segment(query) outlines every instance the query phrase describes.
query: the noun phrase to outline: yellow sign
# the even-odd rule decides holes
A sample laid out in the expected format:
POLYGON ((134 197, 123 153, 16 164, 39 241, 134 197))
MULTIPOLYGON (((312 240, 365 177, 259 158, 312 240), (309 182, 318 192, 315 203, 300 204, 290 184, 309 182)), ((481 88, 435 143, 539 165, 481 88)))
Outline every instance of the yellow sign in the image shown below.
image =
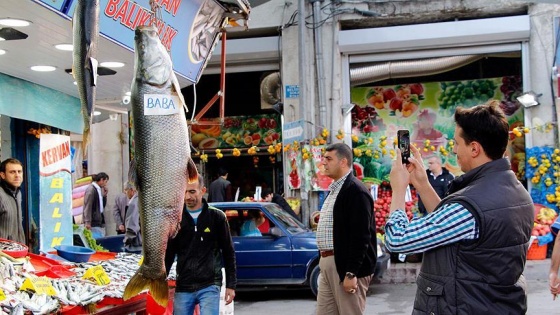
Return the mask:
POLYGON ((101 265, 97 265, 97 266, 90 267, 84 274, 82 278, 85 279, 92 279, 99 285, 106 285, 110 283, 110 279, 101 265))
MULTIPOLYGON (((30 290, 35 292, 38 294, 46 294, 52 296, 56 295, 56 292, 52 286, 51 281, 46 277, 38 277, 33 275, 29 275, 24 281, 20 289, 22 291, 26 290, 30 290)), ((4 295, 3 291, 1 295, 4 295)))
POLYGON ((0 291, 0 301, 2 301, 6 299, 6 296, 3 290, 1 288, 0 291))

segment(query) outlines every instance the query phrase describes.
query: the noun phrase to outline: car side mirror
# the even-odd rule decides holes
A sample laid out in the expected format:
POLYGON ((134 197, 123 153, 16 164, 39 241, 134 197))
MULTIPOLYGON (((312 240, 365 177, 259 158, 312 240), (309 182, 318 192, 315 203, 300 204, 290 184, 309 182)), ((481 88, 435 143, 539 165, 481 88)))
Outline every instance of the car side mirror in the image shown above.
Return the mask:
POLYGON ((277 238, 283 236, 283 234, 280 228, 276 227, 271 227, 270 229, 270 233, 273 237, 277 238))

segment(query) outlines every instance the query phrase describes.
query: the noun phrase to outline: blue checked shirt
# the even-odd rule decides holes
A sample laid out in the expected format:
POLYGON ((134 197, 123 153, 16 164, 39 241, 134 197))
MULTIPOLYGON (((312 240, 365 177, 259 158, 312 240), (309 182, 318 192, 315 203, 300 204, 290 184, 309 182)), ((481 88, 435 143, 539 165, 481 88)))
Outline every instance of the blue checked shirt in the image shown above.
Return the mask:
POLYGON ((479 235, 479 229, 475 219, 471 213, 463 206, 457 203, 449 203, 423 217, 415 218, 409 222, 407 215, 403 210, 396 210, 391 213, 385 227, 385 241, 388 251, 406 254, 415 253, 420 253, 435 248, 458 242, 462 240, 471 240, 478 239, 479 235))
POLYGON ((326 198, 322 206, 316 233, 317 243, 318 248, 320 251, 333 250, 334 248, 333 237, 333 212, 334 204, 342 186, 347 177, 350 172, 346 174, 346 175, 335 181, 329 186, 330 193, 326 198))

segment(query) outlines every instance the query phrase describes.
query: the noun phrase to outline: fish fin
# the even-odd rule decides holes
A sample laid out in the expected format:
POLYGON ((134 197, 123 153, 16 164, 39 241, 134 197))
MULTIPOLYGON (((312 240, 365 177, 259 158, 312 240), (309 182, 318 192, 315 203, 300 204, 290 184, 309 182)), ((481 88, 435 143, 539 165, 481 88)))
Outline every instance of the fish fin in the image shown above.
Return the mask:
POLYGON ((90 137, 90 126, 88 125, 87 124, 84 128, 83 133, 82 148, 83 158, 86 159, 87 157, 87 151, 89 143, 90 137))
POLYGON ((97 80, 98 74, 97 76, 98 67, 98 63, 97 59, 93 58, 94 57, 89 57, 89 61, 91 69, 92 81, 91 81, 93 86, 97 86, 97 80))
POLYGON ((170 239, 173 239, 177 236, 179 231, 181 227, 181 221, 177 222, 176 226, 172 234, 171 236, 170 234, 170 239))
POLYGON ((91 303, 84 306, 82 307, 87 310, 85 311, 89 314, 94 314, 97 310, 97 304, 95 303, 91 303))
POLYGON ((129 166, 129 171, 128 176, 129 182, 134 183, 136 190, 140 189, 139 188, 138 182, 137 180, 136 163, 136 159, 134 158, 130 161, 129 166))
POLYGON ((172 75, 172 85, 179 98, 186 113, 190 112, 189 111, 186 105, 186 103, 182 94, 181 90, 180 85, 176 76, 173 72, 172 75))
POLYGON ((188 158, 187 168, 188 182, 198 181, 198 176, 199 174, 195 164, 191 157, 188 158))
POLYGON ((76 80, 76 75, 74 63, 73 62, 71 69, 71 74, 74 80, 75 82, 76 80))
POLYGON ((143 271, 142 265, 136 273, 130 280, 127 285, 123 294, 123 299, 127 300, 135 296, 145 289, 148 289, 154 300, 161 306, 166 307, 168 302, 168 283, 167 283, 165 271, 162 272, 160 277, 156 279, 151 279, 143 276, 142 269, 143 271))

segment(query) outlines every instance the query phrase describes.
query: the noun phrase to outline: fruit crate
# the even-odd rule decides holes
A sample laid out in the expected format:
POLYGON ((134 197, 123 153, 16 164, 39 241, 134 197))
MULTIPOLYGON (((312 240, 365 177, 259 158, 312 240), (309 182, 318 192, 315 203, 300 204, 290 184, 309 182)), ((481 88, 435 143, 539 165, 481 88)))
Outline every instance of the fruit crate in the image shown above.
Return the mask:
POLYGON ((530 260, 542 260, 546 259, 547 249, 547 244, 540 246, 539 247, 538 240, 534 240, 531 246, 529 247, 527 255, 527 259, 530 260))

